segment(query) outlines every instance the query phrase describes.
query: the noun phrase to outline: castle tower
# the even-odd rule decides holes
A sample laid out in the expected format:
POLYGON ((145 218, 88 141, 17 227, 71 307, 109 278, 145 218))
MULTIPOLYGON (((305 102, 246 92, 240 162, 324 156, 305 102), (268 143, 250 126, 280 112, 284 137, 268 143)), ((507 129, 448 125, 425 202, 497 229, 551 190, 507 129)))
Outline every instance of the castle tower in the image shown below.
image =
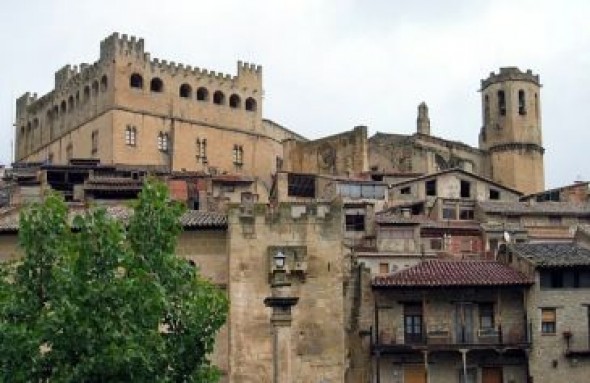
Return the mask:
POLYGON ((527 194, 544 190, 544 173, 541 120, 539 76, 533 74, 531 70, 524 72, 515 67, 500 68, 498 75, 492 72, 488 78, 481 81, 483 125, 480 133, 479 142, 480 149, 487 151, 492 178, 498 182, 527 194))
POLYGON ((430 121, 428 113, 428 108, 425 102, 421 102, 418 107, 417 128, 417 132, 421 134, 430 135, 430 121))

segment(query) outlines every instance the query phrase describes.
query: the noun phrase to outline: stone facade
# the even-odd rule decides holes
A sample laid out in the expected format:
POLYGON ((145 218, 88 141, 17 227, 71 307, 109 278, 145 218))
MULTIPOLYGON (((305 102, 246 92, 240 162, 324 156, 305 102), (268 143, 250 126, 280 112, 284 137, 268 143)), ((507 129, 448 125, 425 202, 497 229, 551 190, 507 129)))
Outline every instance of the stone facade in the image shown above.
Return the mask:
POLYGON ((56 73, 54 89, 42 97, 28 93, 17 99, 16 124, 16 160, 23 162, 46 162, 65 164, 72 158, 99 158, 104 164, 150 165, 164 166, 173 171, 207 171, 211 169, 259 176, 269 184, 271 175, 276 169, 277 158, 281 158, 283 153, 281 141, 286 138, 302 139, 298 135, 262 118, 262 67, 239 62, 235 76, 152 58, 144 49, 144 39, 113 34, 101 43, 99 60, 91 65, 82 64, 78 67, 67 65, 56 73))

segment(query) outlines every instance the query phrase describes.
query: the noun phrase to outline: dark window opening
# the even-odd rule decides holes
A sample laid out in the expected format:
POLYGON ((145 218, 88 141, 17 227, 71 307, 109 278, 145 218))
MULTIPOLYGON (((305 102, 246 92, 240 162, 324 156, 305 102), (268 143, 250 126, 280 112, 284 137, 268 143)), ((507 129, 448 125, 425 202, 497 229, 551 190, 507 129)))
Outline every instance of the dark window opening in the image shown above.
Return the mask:
POLYGON ((484 100, 484 122, 488 123, 490 116, 489 97, 488 95, 487 95, 485 95, 484 100))
POLYGON ((423 342, 423 322, 422 305, 419 303, 410 303, 404 305, 404 344, 414 344, 423 342))
POLYGON ((503 116, 506 115, 506 107, 505 92, 502 90, 501 90, 497 92, 498 104, 499 114, 503 116))
POLYGON ((73 111, 74 107, 74 100, 73 96, 70 96, 68 99, 68 109, 70 113, 73 111))
POLYGON ((489 192, 489 199, 492 200, 499 200, 500 198, 500 192, 498 190, 494 189, 490 189, 489 192))
POLYGON ((130 86, 131 88, 135 88, 142 89, 143 87, 143 77, 140 75, 136 73, 135 73, 131 75, 130 80, 130 86))
POLYGON ((480 329, 485 330, 492 330, 495 328, 494 317, 494 307, 493 303, 479 303, 479 321, 480 329))
POLYGON ((98 95, 99 89, 99 85, 98 81, 94 81, 92 84, 92 88, 93 94, 94 96, 98 95))
POLYGON ((186 84, 182 84, 179 89, 179 96, 183 98, 190 98, 192 95, 192 89, 190 85, 185 83, 186 84))
POLYGON ((108 86, 108 80, 106 75, 103 75, 101 78, 101 91, 106 91, 108 86))
POLYGON ((61 112, 63 115, 66 111, 67 110, 66 103, 65 101, 62 101, 61 106, 61 112))
POLYGON ((315 198, 316 192, 315 178, 313 175, 293 174, 288 174, 288 196, 293 197, 300 197, 315 198))
POLYGON ((257 104, 255 99, 250 97, 246 99, 245 104, 245 109, 248 111, 256 111, 257 107, 257 104))
POLYGON ((345 221, 346 231, 350 231, 361 232, 365 231, 365 215, 363 214, 347 214, 345 217, 346 223, 345 221))
POLYGON ((225 102, 225 97, 224 93, 220 91, 216 91, 213 96, 213 100, 214 104, 221 105, 223 105, 225 102))
POLYGON ((460 209, 459 218, 461 220, 473 220, 474 218, 474 210, 472 209, 460 209))
POLYGON ((207 89, 203 87, 201 87, 197 89, 197 100, 200 101, 208 101, 209 93, 207 89))
POLYGON ((408 195, 411 194, 411 188, 409 187, 405 187, 400 189, 400 194, 404 195, 408 195))
POLYGON ((526 103, 525 94, 524 90, 519 90, 518 95, 518 106, 519 114, 522 115, 526 115, 526 103))
POLYGON ((90 98, 90 88, 89 86, 85 86, 83 92, 84 102, 87 102, 90 98))
POLYGON ((467 181, 461 180, 460 183, 460 194, 461 198, 470 198, 471 196, 471 183, 467 181))
POLYGON ((430 180, 425 182, 426 194, 428 196, 435 196, 437 195, 436 186, 436 180, 430 180))
POLYGON ((239 96, 235 94, 232 94, 229 99, 229 104, 231 108, 239 108, 241 104, 241 100, 239 96))
POLYGON ((161 79, 156 77, 152 79, 150 83, 150 91, 152 92, 161 93, 163 90, 163 83, 161 79))

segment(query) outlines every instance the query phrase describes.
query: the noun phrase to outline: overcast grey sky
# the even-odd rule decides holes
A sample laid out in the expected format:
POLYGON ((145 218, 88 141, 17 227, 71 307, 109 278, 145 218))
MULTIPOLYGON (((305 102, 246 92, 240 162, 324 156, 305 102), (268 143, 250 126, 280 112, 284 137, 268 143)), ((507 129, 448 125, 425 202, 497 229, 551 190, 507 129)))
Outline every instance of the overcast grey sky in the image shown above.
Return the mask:
POLYGON ((94 62, 98 57, 100 40, 115 31, 145 38, 146 49, 155 57, 235 75, 237 59, 262 65, 265 94, 263 115, 309 138, 316 138, 346 130, 360 124, 369 125, 369 132, 414 133, 417 107, 422 100, 429 104, 432 134, 476 146, 481 123, 479 81, 501 66, 517 66, 540 74, 543 85, 541 96, 544 138, 546 187, 554 187, 580 180, 590 180, 590 9, 590 1, 499 0, 495 1, 458 0, 406 1, 315 0, 113 1, 32 0, 28 1, 7 1, 2 4, 0 80, 0 122, 4 139, 0 144, 0 163, 10 163, 10 142, 13 136, 14 99, 27 91, 43 94, 52 88, 55 71, 67 63, 94 62))

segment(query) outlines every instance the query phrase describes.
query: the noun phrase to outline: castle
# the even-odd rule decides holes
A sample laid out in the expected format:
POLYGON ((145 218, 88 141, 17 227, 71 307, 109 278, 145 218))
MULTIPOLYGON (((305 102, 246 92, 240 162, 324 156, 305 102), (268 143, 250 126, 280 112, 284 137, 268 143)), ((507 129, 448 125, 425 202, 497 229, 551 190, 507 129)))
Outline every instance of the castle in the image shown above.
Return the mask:
POLYGON ((479 135, 479 149, 431 135, 427 105, 423 103, 418 107, 417 130, 413 136, 379 133, 368 140, 366 153, 347 158, 342 143, 330 146, 297 145, 308 140, 262 117, 262 67, 238 62, 237 75, 233 76, 153 58, 144 49, 144 40, 115 33, 101 42, 99 60, 93 64, 67 65, 55 73, 55 88, 43 97, 26 93, 16 102, 16 161, 67 164, 71 158, 97 158, 104 164, 160 167, 175 171, 215 171, 253 175, 270 185, 270 175, 279 170, 299 170, 330 174, 345 172, 352 174, 366 171, 428 173, 456 167, 487 177, 528 194, 544 190, 544 180, 539 77, 530 71, 522 72, 516 68, 504 68, 481 82, 483 126, 479 135), (337 169, 331 164, 333 160, 357 162, 337 169))
POLYGON ((15 164, 5 172, 7 201, 0 213, 0 259, 18 257, 18 210, 23 203, 39 200, 45 187, 61 191, 73 210, 84 209, 89 199, 107 207, 115 219, 121 219, 121 200, 134 198, 148 173, 158 176, 168 184, 172 197, 188 205, 176 254, 195 262, 201 273, 227 292, 231 302, 228 322, 218 335, 212 361, 222 369, 224 382, 334 382, 449 383, 453 382, 518 383, 563 380, 582 383, 590 370, 587 290, 590 286, 590 194, 587 182, 545 191, 539 76, 513 67, 502 68, 481 81, 482 119, 478 148, 432 135, 427 104, 419 104, 415 134, 377 133, 370 138, 364 125, 311 141, 263 116, 262 67, 239 62, 235 77, 150 57, 141 39, 113 33, 101 43, 98 62, 64 67, 55 74, 55 89, 41 97, 28 93, 17 99, 15 164), (567 344, 558 335, 567 329, 567 344), (558 263, 546 262, 553 255, 558 263))

